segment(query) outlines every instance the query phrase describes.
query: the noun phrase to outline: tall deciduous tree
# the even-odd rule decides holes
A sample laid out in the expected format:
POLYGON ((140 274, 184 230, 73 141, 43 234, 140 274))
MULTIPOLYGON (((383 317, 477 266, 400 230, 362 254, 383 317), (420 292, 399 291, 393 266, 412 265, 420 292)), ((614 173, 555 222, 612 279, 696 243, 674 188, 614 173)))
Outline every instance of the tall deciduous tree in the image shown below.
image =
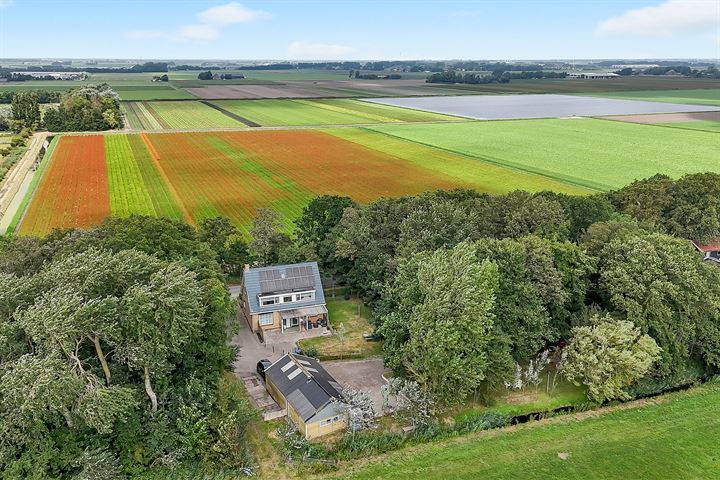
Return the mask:
POLYGON ((13 95, 12 103, 11 106, 13 119, 23 122, 24 125, 31 127, 39 123, 41 118, 37 93, 31 91, 29 92, 18 92, 13 95))
POLYGON ((631 398, 623 389, 633 381, 642 378, 659 358, 660 349, 651 337, 643 334, 631 321, 615 320, 608 316, 603 317, 595 316, 589 326, 576 327, 573 331, 573 336, 564 353, 565 357, 561 367, 564 376, 578 385, 583 384, 587 386, 589 397, 598 402, 616 398, 623 399, 631 398))
POLYGON ((429 254, 418 254, 402 267, 394 291, 399 307, 383 325, 381 331, 390 340, 385 348, 390 350, 390 357, 400 362, 407 375, 422 385, 436 401, 443 403, 457 403, 477 389, 485 378, 488 363, 486 349, 493 325, 493 310, 498 279, 497 267, 493 262, 479 261, 472 244, 461 243, 451 249, 441 249, 429 254), (395 333, 391 329, 400 322, 406 326, 395 333))
POLYGON ((609 308, 615 311, 619 316, 632 322, 655 340, 662 349, 660 367, 661 372, 666 374, 678 371, 693 352, 702 354, 705 361, 712 365, 717 365, 719 339, 716 335, 720 321, 720 307, 717 301, 718 289, 716 272, 709 270, 715 267, 704 264, 689 241, 661 234, 649 234, 627 238, 618 238, 607 244, 600 254, 599 282, 600 294, 609 308))

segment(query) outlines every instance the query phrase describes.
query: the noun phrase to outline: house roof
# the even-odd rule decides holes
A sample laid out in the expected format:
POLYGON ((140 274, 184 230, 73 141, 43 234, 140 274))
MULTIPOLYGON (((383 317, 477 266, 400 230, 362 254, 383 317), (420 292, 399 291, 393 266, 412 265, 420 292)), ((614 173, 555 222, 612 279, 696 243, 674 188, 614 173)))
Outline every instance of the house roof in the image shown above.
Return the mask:
POLYGON ((250 268, 244 272, 244 286, 251 313, 266 313, 283 310, 294 309, 325 304, 325 300, 318 266, 316 262, 307 262, 305 263, 255 268, 250 268), (315 289, 315 298, 311 300, 300 301, 289 304, 280 304, 261 306, 258 299, 259 295, 267 295, 306 291, 315 289))
POLYGON ((306 421, 312 417, 332 400, 342 398, 341 387, 333 377, 322 367, 317 359, 297 354, 286 354, 265 370, 266 376, 293 407, 301 418, 306 421))
POLYGON ((698 251, 705 253, 707 252, 720 251, 720 243, 710 244, 702 244, 698 242, 694 241, 692 242, 698 251))

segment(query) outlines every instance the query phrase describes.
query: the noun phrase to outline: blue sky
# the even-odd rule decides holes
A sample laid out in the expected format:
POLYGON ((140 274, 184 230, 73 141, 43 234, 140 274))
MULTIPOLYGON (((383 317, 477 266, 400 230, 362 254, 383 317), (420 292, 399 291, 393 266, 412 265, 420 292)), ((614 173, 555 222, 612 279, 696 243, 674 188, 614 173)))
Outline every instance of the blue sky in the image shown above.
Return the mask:
POLYGON ((64 0, 0 0, 0 57, 85 57, 146 59, 163 58, 196 59, 427 59, 678 58, 680 57, 720 59, 720 0, 649 0, 627 1, 606 0, 466 1, 376 1, 258 1, 64 0))

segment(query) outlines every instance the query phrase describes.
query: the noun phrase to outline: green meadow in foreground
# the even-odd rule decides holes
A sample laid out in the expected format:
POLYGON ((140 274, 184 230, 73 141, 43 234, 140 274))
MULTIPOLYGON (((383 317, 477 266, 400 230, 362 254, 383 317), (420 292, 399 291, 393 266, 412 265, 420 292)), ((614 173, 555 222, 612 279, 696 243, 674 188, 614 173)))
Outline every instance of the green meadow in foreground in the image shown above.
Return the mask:
POLYGON ((607 92, 587 94, 592 96, 601 97, 625 99, 630 99, 661 102, 687 104, 710 105, 720 106, 720 89, 690 89, 686 90, 655 90, 616 92, 607 92))
POLYGON ((470 156, 487 162, 543 175, 568 183, 600 190, 608 190, 621 187, 635 180, 662 173, 676 178, 688 173, 711 171, 720 172, 717 133, 584 118, 580 119, 547 119, 411 125, 376 125, 368 129, 470 156))
POLYGON ((557 418, 494 431, 485 432, 399 451, 377 459, 370 464, 346 471, 336 478, 361 480, 421 478, 425 480, 516 479, 625 479, 634 478, 657 479, 687 479, 716 478, 720 468, 717 446, 720 442, 720 417, 716 414, 720 400, 720 386, 716 383, 687 391, 663 396, 639 405, 632 405, 609 412, 598 411, 557 418))

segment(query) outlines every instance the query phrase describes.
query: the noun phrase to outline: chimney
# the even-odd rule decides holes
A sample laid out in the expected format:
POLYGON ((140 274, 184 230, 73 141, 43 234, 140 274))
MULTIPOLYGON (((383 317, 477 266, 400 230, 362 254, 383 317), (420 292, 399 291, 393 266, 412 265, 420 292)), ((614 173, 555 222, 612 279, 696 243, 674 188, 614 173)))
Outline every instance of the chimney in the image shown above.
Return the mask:
POLYGON ((250 265, 248 264, 244 264, 244 271, 246 272, 250 270, 250 265))

